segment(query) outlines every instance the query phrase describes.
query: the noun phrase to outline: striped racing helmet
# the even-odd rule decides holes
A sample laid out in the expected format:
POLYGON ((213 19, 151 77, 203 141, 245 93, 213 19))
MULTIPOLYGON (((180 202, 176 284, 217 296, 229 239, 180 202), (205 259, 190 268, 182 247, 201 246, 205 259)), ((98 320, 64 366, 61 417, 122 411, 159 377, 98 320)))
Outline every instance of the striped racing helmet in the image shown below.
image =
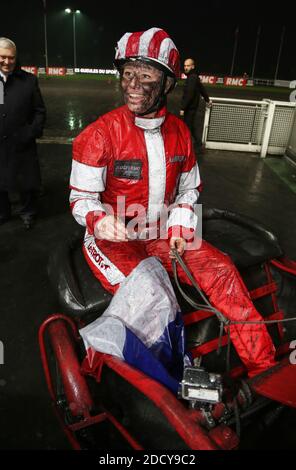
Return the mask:
POLYGON ((171 76, 176 80, 180 74, 180 60, 179 53, 174 43, 165 31, 159 28, 153 27, 146 31, 142 32, 125 33, 117 44, 114 64, 119 71, 127 61, 140 60, 146 62, 155 67, 161 70, 167 75, 171 76))

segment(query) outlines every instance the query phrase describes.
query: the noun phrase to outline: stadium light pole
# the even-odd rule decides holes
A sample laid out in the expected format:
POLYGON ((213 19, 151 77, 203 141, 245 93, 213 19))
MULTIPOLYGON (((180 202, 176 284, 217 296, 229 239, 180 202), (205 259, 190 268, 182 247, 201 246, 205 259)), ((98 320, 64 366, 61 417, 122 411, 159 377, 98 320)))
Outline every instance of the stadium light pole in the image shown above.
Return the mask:
POLYGON ((233 76, 234 66, 237 49, 238 41, 239 30, 239 26, 238 25, 235 31, 235 36, 234 45, 232 61, 231 67, 230 76, 233 76))
POLYGON ((254 76, 256 63, 258 48, 261 32, 261 25, 259 25, 257 31, 257 35, 255 48, 253 62, 251 77, 253 80, 254 78, 254 76))
POLYGON ((73 52, 74 66, 74 70, 77 66, 77 61, 76 42, 76 15, 81 13, 81 11, 79 10, 71 10, 70 8, 66 8, 65 11, 68 14, 72 14, 73 22, 73 52))
POLYGON ((46 0, 43 0, 43 8, 44 26, 44 43, 45 51, 44 55, 45 57, 45 64, 47 68, 48 66, 48 53, 47 34, 47 11, 46 0))
POLYGON ((276 67, 275 73, 274 80, 277 80, 278 73, 282 50, 284 39, 286 27, 284 26, 283 25, 282 31, 280 43, 278 55, 276 67))

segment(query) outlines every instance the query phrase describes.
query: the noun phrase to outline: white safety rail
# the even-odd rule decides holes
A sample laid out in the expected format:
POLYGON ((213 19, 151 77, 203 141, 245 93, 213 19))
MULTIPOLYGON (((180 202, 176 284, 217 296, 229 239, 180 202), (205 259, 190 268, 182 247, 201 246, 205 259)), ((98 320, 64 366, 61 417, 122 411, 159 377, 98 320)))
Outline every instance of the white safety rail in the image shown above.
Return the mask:
POLYGON ((289 139, 294 117, 295 103, 279 101, 264 100, 260 101, 220 98, 211 98, 213 104, 211 108, 206 108, 202 141, 206 146, 206 148, 260 153, 260 156, 265 158, 267 153, 272 154, 284 154, 289 139))
POLYGON ((285 154, 285 157, 289 163, 296 167, 296 109, 294 115, 294 120, 292 126, 291 132, 285 154))

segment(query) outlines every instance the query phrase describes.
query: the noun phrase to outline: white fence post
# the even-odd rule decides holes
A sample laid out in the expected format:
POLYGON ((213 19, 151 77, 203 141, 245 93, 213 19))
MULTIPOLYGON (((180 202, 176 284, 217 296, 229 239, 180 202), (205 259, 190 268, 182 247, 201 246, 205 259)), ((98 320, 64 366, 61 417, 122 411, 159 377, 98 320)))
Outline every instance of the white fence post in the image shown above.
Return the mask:
POLYGON ((265 158, 267 153, 268 146, 273 122, 275 109, 275 102, 268 100, 263 100, 263 101, 268 103, 267 114, 267 115, 262 143, 260 155, 261 158, 265 158))
POLYGON ((206 144, 208 129, 210 116, 211 108, 207 106, 206 107, 205 112, 204 123, 202 137, 202 143, 205 144, 206 144))

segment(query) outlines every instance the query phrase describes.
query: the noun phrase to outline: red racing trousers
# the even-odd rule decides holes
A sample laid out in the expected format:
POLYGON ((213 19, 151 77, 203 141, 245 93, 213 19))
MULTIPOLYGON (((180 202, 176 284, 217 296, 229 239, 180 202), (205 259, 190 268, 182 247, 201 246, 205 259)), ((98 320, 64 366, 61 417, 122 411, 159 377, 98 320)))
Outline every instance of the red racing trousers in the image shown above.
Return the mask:
MULTIPOLYGON (((262 317, 255 308, 250 298, 247 290, 236 268, 230 258, 205 241, 202 241, 200 248, 192 250, 185 250, 183 258, 193 276, 213 306, 221 312, 227 319, 235 321, 262 321, 262 317)), ((123 279, 143 260, 150 256, 158 257, 167 272, 172 276, 172 266, 169 254, 170 250, 168 240, 161 239, 144 241, 112 242, 104 240, 96 240, 92 237, 86 237, 83 250, 87 261, 93 273, 107 291, 115 293, 123 279)), ((247 369, 250 377, 254 376, 275 364, 275 348, 264 323, 260 324, 235 324, 230 326, 230 338, 236 350, 247 369)), ((183 283, 191 283, 184 272, 178 265, 178 278, 183 283)))

